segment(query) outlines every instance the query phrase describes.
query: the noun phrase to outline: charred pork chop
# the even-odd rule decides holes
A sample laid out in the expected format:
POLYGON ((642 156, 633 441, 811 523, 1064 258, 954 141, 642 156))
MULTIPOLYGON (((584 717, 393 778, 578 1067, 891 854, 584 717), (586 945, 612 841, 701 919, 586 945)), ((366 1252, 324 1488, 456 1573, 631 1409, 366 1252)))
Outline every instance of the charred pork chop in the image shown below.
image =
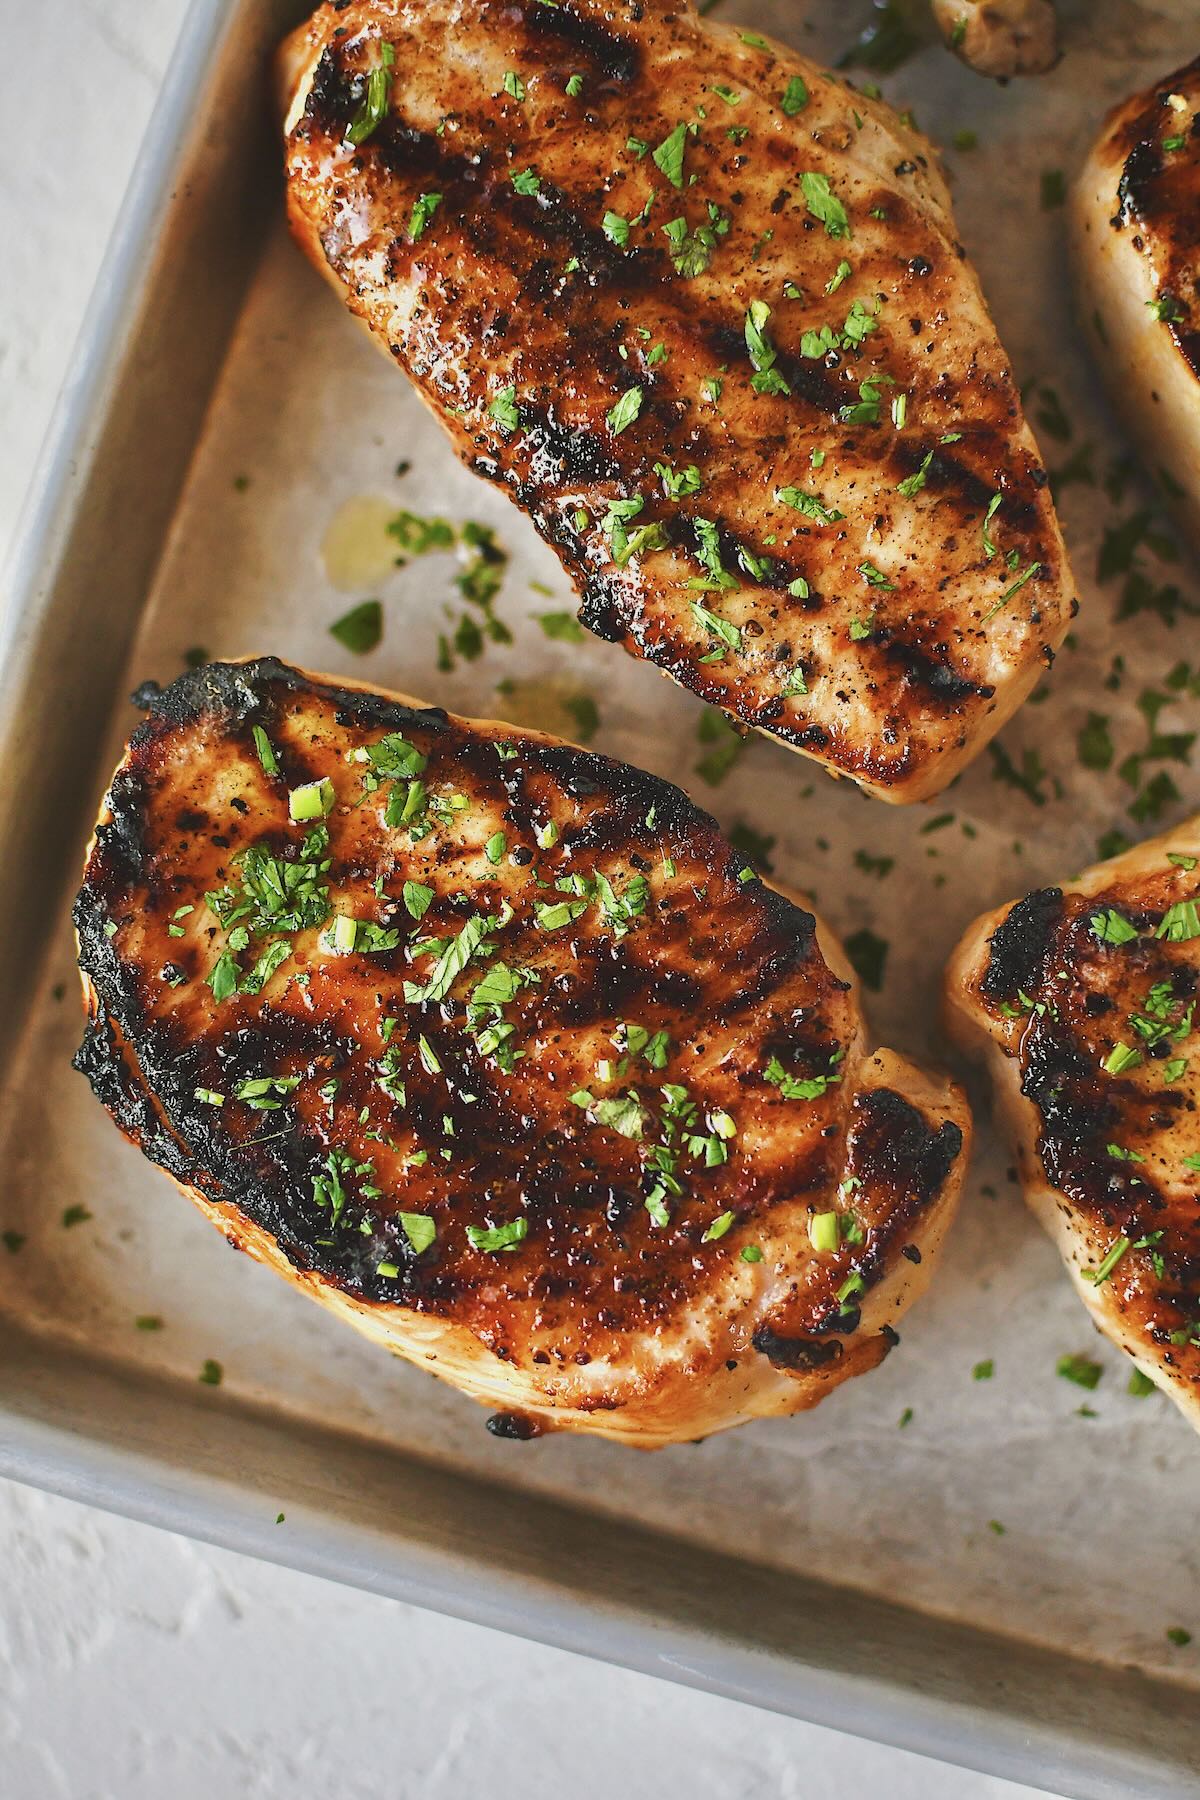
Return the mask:
POLYGON ((1195 549, 1200 550, 1200 58, 1120 105, 1110 116, 1076 184, 1072 202, 1072 244, 1079 308, 1113 401, 1142 452, 1148 470, 1177 511, 1195 549))
POLYGON ((986 1054, 999 1098, 1015 1135, 1026 1198, 1059 1249, 1097 1325, 1200 1426, 1200 1021, 1195 1017, 1200 966, 1200 820, 1199 816, 1068 883, 1035 892, 976 921, 959 944, 948 970, 947 1003, 950 1028, 969 1051, 986 1054))
POLYGON ((75 912, 90 1023, 77 1062, 123 1131, 180 1184, 225 1235, 367 1333, 496 1410, 505 1434, 576 1428, 648 1447, 701 1436, 751 1417, 799 1411, 888 1353, 898 1319, 925 1279, 957 1199, 969 1121, 960 1093, 886 1051, 868 1052, 856 991, 840 951, 804 910, 758 880, 713 823, 676 788, 627 766, 531 732, 481 723, 264 662, 210 666, 141 697, 149 710, 111 784, 75 912))
POLYGON ((1044 472, 1006 360, 956 230, 932 147, 882 104, 751 30, 700 23, 690 6, 653 1, 355 0, 322 7, 285 48, 287 205, 296 239, 406 372, 472 469, 505 486, 559 556, 581 595, 580 619, 721 708, 889 800, 915 801, 942 789, 1021 703, 1063 639, 1073 602, 1070 575, 1044 472))

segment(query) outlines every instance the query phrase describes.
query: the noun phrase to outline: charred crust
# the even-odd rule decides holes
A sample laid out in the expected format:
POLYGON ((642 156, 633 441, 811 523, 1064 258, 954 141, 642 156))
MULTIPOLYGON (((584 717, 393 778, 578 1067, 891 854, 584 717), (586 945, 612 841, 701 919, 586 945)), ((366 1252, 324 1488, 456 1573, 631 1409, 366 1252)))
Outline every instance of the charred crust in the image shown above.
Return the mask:
POLYGON ((956 672, 947 661, 934 656, 920 646, 908 641, 892 630, 885 630, 880 636, 885 660, 899 668, 907 682, 923 690, 942 703, 949 705, 971 698, 991 699, 995 692, 994 686, 974 682, 956 672))
POLYGON ((982 995, 990 1002, 1015 1001, 1021 991, 1031 992, 1039 985, 1043 969, 1063 913, 1063 891, 1056 887, 1048 887, 1031 893, 1012 907, 990 938, 988 960, 979 984, 982 995))
POLYGON ((897 1222, 905 1210, 920 1209, 931 1203, 942 1190, 962 1148, 963 1136, 958 1125, 945 1120, 935 1129, 912 1103, 891 1088, 875 1088, 856 1096, 849 1142, 851 1168, 875 1190, 891 1191, 895 1196, 897 1222))
POLYGON ((549 7, 536 0, 525 0, 522 8, 524 24, 531 37, 548 40, 556 51, 561 47, 572 59, 572 67, 582 60, 593 74, 619 87, 631 86, 640 74, 641 54, 636 43, 609 30, 594 19, 563 6, 549 7))
POLYGON ((503 1440, 529 1442, 543 1434, 544 1427, 537 1419, 525 1414, 505 1412, 499 1412, 489 1416, 485 1422, 487 1431, 493 1436, 503 1440))
POLYGON ((815 1339, 782 1335, 769 1326, 763 1325, 755 1331, 752 1338, 752 1348, 766 1357, 774 1368, 790 1372, 807 1372, 825 1368, 841 1359, 845 1352, 845 1346, 839 1338, 815 1339))

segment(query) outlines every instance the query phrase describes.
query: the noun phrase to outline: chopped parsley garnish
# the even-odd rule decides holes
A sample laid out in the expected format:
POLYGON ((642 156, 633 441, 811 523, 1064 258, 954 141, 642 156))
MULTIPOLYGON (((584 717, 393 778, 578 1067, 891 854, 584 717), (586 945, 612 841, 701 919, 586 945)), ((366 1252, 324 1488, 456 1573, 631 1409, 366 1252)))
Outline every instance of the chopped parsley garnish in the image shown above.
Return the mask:
POLYGON ((573 613, 563 610, 536 614, 536 619, 543 633, 548 639, 571 643, 580 643, 586 640, 585 630, 573 613))
POLYGON ((300 1076, 279 1076, 275 1077, 255 1077, 243 1081, 234 1089, 234 1097, 257 1111, 278 1110, 286 1098, 300 1083, 300 1076))
POLYGON ((310 822, 324 818, 332 811, 337 799, 333 785, 329 777, 322 777, 316 781, 302 785, 289 791, 289 816, 295 822, 310 822))
POLYGON ((1027 746, 1021 753, 1021 762, 1019 768, 1013 761, 1004 745, 996 740, 987 745, 989 755, 993 763, 992 777, 1022 792, 1037 806, 1044 806, 1047 798, 1041 787, 1048 773, 1036 748, 1027 746))
POLYGON ((705 1243, 719 1240, 727 1233, 735 1221, 736 1213, 730 1210, 721 1214, 711 1222, 702 1234, 701 1242, 705 1243))
POLYGON ((223 1368, 220 1362, 213 1359, 205 1359, 200 1372, 197 1378, 199 1382, 206 1385, 217 1386, 221 1385, 223 1378, 223 1368))
POLYGON ((1120 1235, 1114 1241, 1098 1266, 1093 1269, 1080 1270, 1081 1278, 1096 1286, 1100 1286, 1108 1280, 1119 1263, 1131 1246, 1131 1240, 1126 1236, 1120 1235))
POLYGON ((1011 584, 993 606, 981 616, 980 623, 986 623, 1004 608, 1029 581, 1040 572, 1041 562, 1032 562, 1011 584))
POLYGON ((434 888, 407 878, 403 884, 402 895, 404 906, 411 917, 418 921, 424 917, 435 896, 434 888))
POLYGON ((540 930, 553 931, 561 929, 577 920, 586 912, 588 904, 586 898, 574 901, 535 902, 534 912, 536 925, 540 930))
POLYGON ((710 201, 707 206, 708 220, 690 232, 687 219, 681 216, 667 222, 662 229, 668 240, 676 272, 686 279, 695 278, 706 270, 717 247, 718 240, 730 231, 730 217, 710 201))
POLYGON ((520 428, 515 386, 510 385, 497 393, 489 404, 488 413, 505 431, 514 432, 520 428))
POLYGON ((786 116, 793 117, 805 108, 810 100, 809 91, 801 76, 792 76, 788 81, 780 100, 781 109, 786 116))
POLYGON ((684 165, 687 131, 686 123, 680 122, 653 152, 653 161, 671 185, 678 189, 684 186, 684 165))
POLYGON ((510 171, 510 177, 513 187, 518 194, 527 197, 533 197, 539 194, 541 185, 540 179, 532 169, 527 169, 523 172, 515 171, 510 171))
POLYGON ((357 147, 366 141, 382 123, 387 114, 392 70, 395 60, 394 46, 390 42, 382 41, 379 47, 379 61, 369 70, 364 96, 346 132, 346 140, 357 147))
POLYGON ((1090 1391, 1095 1391, 1103 1374, 1103 1366, 1082 1354, 1070 1354, 1059 1357, 1056 1367, 1056 1374, 1090 1391))
POLYGON ((468 1225, 465 1232, 472 1247, 477 1250, 490 1253, 497 1253, 515 1250, 528 1234, 528 1220, 523 1216, 495 1228, 484 1228, 468 1225))
POLYGON ((929 470, 935 454, 931 449, 925 456, 917 470, 897 484, 897 491, 906 498, 910 498, 925 487, 929 470))
POLYGON ((720 785, 747 747, 747 740, 717 708, 709 708, 700 714, 697 724, 697 734, 701 744, 712 746, 695 766, 696 772, 711 786, 720 785))
POLYGON ((1003 495, 998 492, 991 497, 985 515, 982 530, 982 540, 986 556, 990 559, 996 554, 997 547, 990 535, 990 522, 1003 502, 1003 495))
POLYGON ((420 194, 412 209, 409 225, 409 240, 414 243, 421 238, 434 214, 441 203, 443 197, 440 193, 433 192, 420 194))
POLYGON ((832 1211, 809 1215, 808 1232, 811 1247, 819 1253, 832 1252, 837 1249, 840 1241, 840 1233, 837 1212, 832 1211))
POLYGON ((878 991, 882 988, 889 943, 865 926, 844 940, 844 947, 853 967, 866 987, 872 991, 878 991))
POLYGON ((690 603, 692 612, 697 622, 703 626, 709 634, 717 638, 725 646, 734 650, 740 650, 742 646, 742 634, 740 628, 704 607, 698 600, 693 599, 690 603))
POLYGON ((634 386, 624 392, 605 416, 609 428, 615 435, 619 434, 637 419, 641 410, 643 399, 643 389, 639 386, 634 386))
MULTIPOLYGON (((476 914, 469 918, 457 935, 448 940, 432 940, 429 947, 437 950, 437 960, 431 974, 424 983, 404 982, 404 999, 410 1004, 423 1004, 430 1001, 442 1001, 449 993, 455 981, 475 956, 490 954, 493 947, 492 936, 508 921, 503 913, 499 915, 476 914)), ((414 946, 414 951, 424 946, 414 946)))
POLYGON ((565 93, 570 97, 579 97, 583 90, 583 78, 579 73, 574 73, 568 79, 565 85, 565 93))
POLYGON ((279 775, 279 766, 275 751, 265 730, 261 726, 255 725, 252 728, 252 735, 259 761, 265 773, 269 776, 279 775))
POLYGON ((1076 747, 1079 760, 1084 767, 1095 770, 1105 770, 1111 766, 1115 753, 1107 716, 1090 711, 1077 737, 1076 747))
POLYGON ((1142 1056, 1140 1051, 1119 1041, 1101 1064, 1104 1071, 1114 1076, 1119 1076, 1141 1063, 1142 1056))
POLYGON ((382 603, 377 599, 367 599, 352 608, 329 627, 329 633, 353 654, 364 655, 376 648, 381 640, 383 631, 383 618, 382 603))
POLYGON ((1186 942, 1200 936, 1200 913, 1195 900, 1174 902, 1166 911, 1155 933, 1155 937, 1170 942, 1186 942))
POLYGON ((873 875, 882 880, 890 873, 895 864, 895 859, 890 856, 873 854, 861 849, 854 852, 854 863, 863 873, 873 875))
POLYGON ((1123 915, 1110 908, 1101 913, 1093 914, 1089 920, 1090 929, 1100 942, 1113 945, 1119 945, 1135 940, 1139 934, 1123 915))
POLYGON ((826 507, 819 497, 795 486, 786 486, 775 490, 775 499, 793 510, 822 524, 828 524, 842 520, 845 516, 842 512, 826 507))
POLYGON ((751 384, 756 393, 789 395, 791 391, 787 382, 774 366, 777 360, 777 352, 766 337, 765 328, 772 309, 764 302, 758 299, 752 303, 745 316, 744 333, 748 353, 754 372, 751 384))
POLYGON ((428 1215, 403 1211, 398 1214, 399 1221, 410 1246, 416 1255, 420 1255, 436 1241, 437 1229, 435 1220, 428 1215))
POLYGON ((329 889, 320 878, 328 873, 328 829, 322 824, 308 832, 296 859, 279 858, 263 844, 251 845, 237 860, 241 878, 240 892, 228 885, 204 897, 227 933, 227 948, 222 952, 207 979, 216 1000, 223 1001, 239 991, 256 995, 291 953, 290 935, 302 929, 322 926, 329 913, 329 889), (242 975, 235 957, 249 946, 251 933, 272 936, 252 970, 242 975))
POLYGON ((520 102, 526 98, 526 85, 519 72, 509 70, 504 73, 503 84, 503 90, 506 94, 520 102))
POLYGON ((608 210, 603 214, 602 229, 605 237, 618 248, 625 248, 628 244, 630 232, 630 223, 628 219, 614 211, 608 210))
POLYGON ((821 223, 830 237, 836 239, 848 237, 850 233, 849 219, 845 208, 841 202, 832 192, 828 177, 816 172, 806 171, 801 174, 801 185, 809 213, 821 223))
MULTIPOLYGON (((762 1077, 770 1084, 778 1088, 782 1099, 810 1101, 822 1097, 830 1087, 841 1082, 841 1073, 833 1066, 830 1071, 813 1077, 800 1077, 788 1074, 777 1056, 771 1056, 762 1077)), ((840 1051, 831 1058, 831 1063, 835 1063, 840 1055, 840 1051)))
POLYGON ((368 746, 362 756, 381 777, 392 779, 408 779, 420 774, 426 768, 427 758, 413 745, 397 733, 391 733, 376 742, 368 746))
POLYGON ((664 493, 668 499, 677 502, 701 491, 702 481, 698 467, 693 463, 680 471, 663 462, 656 462, 653 469, 661 481, 664 493))
POLYGON ((976 1363, 972 1371, 972 1378, 977 1381, 991 1379, 994 1374, 994 1359, 988 1358, 976 1363))
POLYGON ((1066 177, 1061 169, 1043 170, 1040 176, 1040 200, 1042 210, 1050 210, 1064 206, 1066 199, 1066 177))

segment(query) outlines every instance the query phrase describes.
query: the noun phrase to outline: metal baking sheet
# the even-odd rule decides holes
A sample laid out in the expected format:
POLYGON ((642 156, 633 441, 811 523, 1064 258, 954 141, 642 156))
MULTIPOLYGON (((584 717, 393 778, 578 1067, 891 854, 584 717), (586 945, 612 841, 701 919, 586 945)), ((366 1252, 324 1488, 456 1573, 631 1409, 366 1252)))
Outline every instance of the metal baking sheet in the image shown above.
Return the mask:
MULTIPOLYGON (((1092 859, 1104 831, 1143 832, 1118 766, 1145 738, 1138 697, 1188 653, 1184 633, 1151 612, 1115 628, 1124 578, 1095 579, 1104 533, 1153 500, 1134 474, 1115 501, 1103 482, 1125 450, 1075 338, 1054 170, 1071 171, 1108 103, 1194 52, 1194 0, 1066 6, 1065 61, 1045 80, 993 89, 930 46, 883 83, 943 145, 973 131, 977 146, 949 152, 960 227, 1030 400, 1051 469, 1074 468, 1061 500, 1084 611, 1058 667, 1002 738, 1008 769, 987 755, 940 801, 921 809, 886 809, 766 741, 754 741, 715 786, 697 703, 607 645, 548 639, 535 617, 571 604, 557 564, 505 500, 460 468, 422 408, 285 241, 265 99, 267 51, 296 8, 250 0, 201 0, 192 10, 100 288, 16 560, 0 678, 0 750, 11 803, 0 815, 1 1228, 26 1240, 0 1259, 0 1470, 250 1551, 1072 1795, 1183 1795, 1197 1791, 1200 1652, 1168 1642, 1168 1626, 1200 1628, 1199 1458, 1193 1433, 1162 1397, 1128 1397, 1125 1364, 1096 1338, 1021 1200, 977 1089, 981 1139, 961 1215, 933 1286, 882 1369, 837 1391, 817 1412, 648 1456, 572 1437, 514 1446, 486 1436, 480 1411, 429 1377, 383 1356, 226 1246, 115 1133, 68 1062, 80 1034, 66 906, 91 815, 133 713, 124 696, 140 678, 170 679, 191 647, 233 656, 262 650, 488 715, 593 697, 597 746, 683 782, 723 820, 771 834, 778 879, 810 892, 843 933, 870 930, 890 946, 870 1014, 881 1040, 931 1061, 947 1059, 936 1022, 939 967, 963 923, 986 905, 1092 859), (369 523, 353 534, 360 573, 329 553, 329 528, 348 506, 490 524, 511 557, 498 608, 515 641, 440 671, 438 643, 460 612, 451 555, 373 566, 369 523), (329 623, 367 594, 384 601, 383 643, 358 659, 329 636, 329 623), (1115 754, 1107 772, 1081 767, 1075 741, 1092 713, 1104 713, 1115 754), (1057 1357, 1081 1349, 1106 1366, 1094 1394, 1056 1378, 1057 1357), (206 1357, 224 1365, 220 1389, 196 1381, 206 1357), (882 877, 855 865, 862 852, 895 860, 882 877)), ((831 61, 868 17, 862 5, 801 27, 784 0, 730 0, 728 12, 831 61)), ((1153 533, 1137 555, 1149 578, 1200 601, 1200 581, 1153 533)), ((1179 791, 1162 822, 1198 804, 1191 766, 1165 764, 1179 791)), ((1169 687, 1161 728, 1187 730, 1186 703, 1169 687)))

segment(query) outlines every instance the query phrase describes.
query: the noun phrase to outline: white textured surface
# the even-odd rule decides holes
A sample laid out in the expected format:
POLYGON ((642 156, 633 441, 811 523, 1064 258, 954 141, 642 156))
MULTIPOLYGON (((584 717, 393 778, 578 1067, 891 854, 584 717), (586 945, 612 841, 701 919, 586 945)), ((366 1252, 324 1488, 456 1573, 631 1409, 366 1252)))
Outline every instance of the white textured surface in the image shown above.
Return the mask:
MULTIPOLYGON (((337 1800, 397 1794, 594 1795, 796 1796, 798 1800, 886 1793, 892 1800, 1016 1800, 1027 1791, 591 1664, 245 1560, 0 1482, 0 1792, 5 1800, 223 1800, 223 1796, 333 1796, 337 1800)), ((0 551, 15 523, 31 467, 185 0, 46 0, 24 20, 23 55, 0 68, 7 133, 0 207, 0 551)))

